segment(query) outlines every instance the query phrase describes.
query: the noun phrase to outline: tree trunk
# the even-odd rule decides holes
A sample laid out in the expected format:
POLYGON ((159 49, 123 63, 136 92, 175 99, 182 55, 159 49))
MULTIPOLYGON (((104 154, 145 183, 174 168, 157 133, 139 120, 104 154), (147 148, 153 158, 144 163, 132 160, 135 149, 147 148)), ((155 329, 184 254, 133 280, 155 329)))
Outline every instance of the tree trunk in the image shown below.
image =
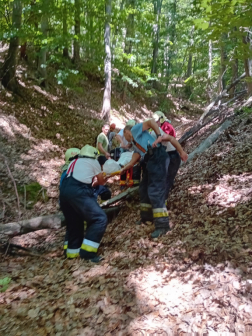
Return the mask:
POLYGON ((41 31, 43 35, 43 39, 45 40, 44 45, 42 45, 39 53, 38 64, 38 71, 39 77, 43 78, 42 79, 41 85, 45 87, 46 88, 48 87, 47 78, 46 62, 47 58, 47 39, 49 26, 49 22, 48 17, 50 0, 44 0, 42 4, 43 8, 42 10, 41 25, 41 31))
POLYGON ((28 57, 26 53, 27 43, 28 42, 26 42, 22 44, 20 48, 20 57, 21 61, 22 59, 26 61, 28 60, 28 57))
POLYGON ((153 74, 157 74, 157 61, 158 57, 159 41, 160 24, 160 20, 162 4, 162 0, 154 0, 154 13, 156 16, 156 21, 153 27, 153 56, 151 73, 153 74))
POLYGON ((173 44, 169 46, 167 56, 167 63, 166 76, 166 80, 167 88, 169 83, 172 70, 172 61, 174 57, 174 45, 176 34, 176 20, 177 4, 177 0, 173 0, 172 8, 171 13, 171 18, 170 29, 170 33, 167 39, 173 44))
MULTIPOLYGON (((134 14, 132 13, 131 12, 128 16, 126 24, 127 28, 125 40, 125 44, 124 53, 127 54, 131 54, 132 52, 132 48, 133 44, 131 39, 135 37, 134 16, 134 14)), ((127 92, 128 81, 125 81, 124 87, 123 90, 123 95, 122 100, 125 101, 127 92)), ((128 0, 128 6, 131 10, 135 9, 135 0, 128 0)))
POLYGON ((249 56, 249 57, 244 59, 244 66, 246 75, 247 87, 249 97, 251 94, 252 96, 252 57, 251 53, 252 47, 252 40, 248 34, 247 36, 243 37, 243 41, 244 43, 247 47, 248 48, 247 53, 249 56))
POLYGON ((227 128, 231 126, 232 122, 229 120, 227 120, 216 130, 205 140, 191 153, 189 154, 187 162, 191 161, 195 156, 195 155, 203 153, 206 149, 210 147, 227 128))
MULTIPOLYGON (((0 224, 0 236, 4 236, 13 237, 19 235, 25 234, 27 233, 44 229, 58 229, 66 225, 65 219, 63 213, 54 214, 45 216, 38 217, 11 223, 4 224, 0 224)), ((106 214, 109 222, 110 222, 116 217, 120 210, 120 205, 115 207, 111 207, 103 210, 106 214)))
POLYGON ((14 92, 17 92, 18 88, 17 87, 18 85, 15 77, 16 71, 16 59, 18 51, 19 45, 19 36, 17 35, 21 26, 22 16, 22 1, 20 0, 14 0, 13 4, 12 23, 12 28, 15 32, 13 37, 11 37, 10 42, 9 48, 8 52, 7 57, 1 70, 1 81, 4 87, 8 88, 9 89, 14 92))
POLYGON ((69 58, 68 41, 67 34, 68 36, 68 30, 67 19, 68 17, 67 4, 66 0, 65 0, 63 4, 63 41, 64 45, 63 52, 63 57, 68 58, 69 58))
POLYGON ((105 85, 103 101, 102 113, 101 114, 103 119, 109 122, 110 118, 111 102, 111 57, 110 36, 110 32, 111 10, 112 12, 111 1, 113 0, 106 0, 105 9, 106 18, 105 25, 104 35, 105 55, 104 65, 105 79, 105 85))
POLYGON ((80 61, 80 47, 79 43, 80 33, 80 0, 75 0, 75 28, 74 45, 74 52, 73 59, 74 63, 76 63, 80 61))
POLYGON ((225 89, 226 85, 225 75, 226 69, 226 62, 227 56, 225 48, 225 43, 227 38, 226 34, 223 34, 222 38, 220 42, 220 59, 221 63, 220 64, 220 72, 219 77, 220 75, 219 84, 219 93, 220 93, 225 89))

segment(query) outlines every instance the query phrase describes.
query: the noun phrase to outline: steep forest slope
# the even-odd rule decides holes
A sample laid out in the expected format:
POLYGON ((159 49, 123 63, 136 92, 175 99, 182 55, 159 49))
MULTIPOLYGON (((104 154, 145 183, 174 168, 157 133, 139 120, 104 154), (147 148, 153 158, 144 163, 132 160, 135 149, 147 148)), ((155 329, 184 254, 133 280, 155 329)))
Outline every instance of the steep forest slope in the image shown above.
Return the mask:
MULTIPOLYGON (((11 277, 11 282, 7 291, 0 295, 1 309, 1 335, 119 335, 139 335, 146 334, 175 335, 189 333, 245 333, 252 329, 252 265, 251 244, 252 230, 251 207, 252 191, 251 187, 252 175, 252 116, 247 110, 233 115, 232 124, 206 152, 181 167, 170 197, 168 206, 173 230, 159 239, 151 240, 149 235, 153 228, 151 224, 136 226, 135 222, 139 217, 139 200, 125 203, 119 215, 108 227, 100 248, 105 260, 98 266, 81 260, 65 260, 62 255, 62 245, 65 228, 56 231, 42 230, 13 238, 11 242, 42 251, 40 257, 28 255, 6 256, 0 267, 0 278, 11 277)), ((71 109, 62 97, 55 102, 52 95, 33 87, 27 103, 14 102, 7 92, 1 102, 1 139, 2 147, 17 185, 24 185, 37 180, 47 192, 47 198, 40 198, 31 210, 27 209, 21 204, 21 218, 57 212, 58 181, 65 148, 74 142, 80 147, 99 131, 100 123, 77 114, 79 108, 71 109)), ((4 207, 2 222, 18 218, 11 206, 16 210, 16 198, 11 179, 7 174, 5 163, 1 161, 1 200, 4 207)), ((185 144, 189 153, 219 126, 213 123, 185 144)), ((150 116, 151 108, 133 102, 128 107, 127 118, 134 115, 140 118, 144 108, 143 118, 150 116), (129 113, 138 109, 139 115, 129 113)), ((179 132, 193 124, 193 118, 185 117, 176 120, 179 132)), ((116 190, 118 183, 116 179, 110 182, 116 190)))

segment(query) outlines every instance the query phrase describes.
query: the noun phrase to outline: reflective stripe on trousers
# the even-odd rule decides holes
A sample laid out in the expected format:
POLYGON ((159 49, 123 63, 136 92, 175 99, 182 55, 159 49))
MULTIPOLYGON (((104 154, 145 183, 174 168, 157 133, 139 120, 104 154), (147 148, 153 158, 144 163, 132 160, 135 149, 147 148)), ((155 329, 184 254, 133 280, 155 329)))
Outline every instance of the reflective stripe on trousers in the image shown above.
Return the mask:
POLYGON ((98 249, 100 244, 90 240, 86 239, 84 239, 82 244, 81 249, 89 252, 97 252, 98 249))
POLYGON ((68 258, 74 258, 79 257, 79 253, 80 251, 79 247, 78 249, 71 249, 67 248, 67 253, 66 251, 67 257, 68 258))
POLYGON ((154 209, 153 210, 153 217, 155 218, 168 217, 168 213, 167 208, 156 208, 154 209))

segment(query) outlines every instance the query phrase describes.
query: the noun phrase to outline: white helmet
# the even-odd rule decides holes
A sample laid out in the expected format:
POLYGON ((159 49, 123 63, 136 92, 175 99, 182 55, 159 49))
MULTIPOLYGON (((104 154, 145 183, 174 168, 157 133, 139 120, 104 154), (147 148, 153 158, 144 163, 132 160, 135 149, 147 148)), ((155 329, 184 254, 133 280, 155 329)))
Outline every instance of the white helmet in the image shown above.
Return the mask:
POLYGON ((161 124, 165 122, 166 121, 170 123, 171 123, 171 121, 167 119, 164 113, 160 111, 156 111, 153 115, 153 119, 157 122, 158 121, 160 121, 161 124))
POLYGON ((96 159, 96 158, 98 155, 98 150, 95 148, 89 145, 85 145, 84 148, 83 146, 80 152, 80 156, 83 156, 92 158, 96 159))

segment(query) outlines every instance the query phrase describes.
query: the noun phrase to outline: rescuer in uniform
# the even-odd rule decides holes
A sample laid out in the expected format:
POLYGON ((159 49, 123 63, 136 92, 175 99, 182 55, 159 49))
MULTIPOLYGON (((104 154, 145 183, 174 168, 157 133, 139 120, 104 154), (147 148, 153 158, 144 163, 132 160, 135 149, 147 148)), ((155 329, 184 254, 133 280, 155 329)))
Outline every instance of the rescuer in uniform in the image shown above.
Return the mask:
POLYGON ((78 158, 73 160, 68 167, 66 175, 62 182, 60 189, 60 202, 61 208, 66 219, 68 235, 68 246, 66 252, 67 258, 75 258, 79 256, 84 259, 96 262, 100 261, 101 257, 97 255, 97 251, 107 226, 107 217, 105 213, 100 207, 94 194, 93 187, 97 185, 104 185, 105 181, 99 162, 96 158, 98 153, 96 148, 86 145, 81 150, 78 158), (85 238, 84 237, 84 221, 88 222, 85 238))
MULTIPOLYGON (((134 153, 131 162, 123 168, 122 173, 135 165, 139 161, 141 157, 144 157, 145 167, 143 171, 143 176, 139 186, 140 200, 141 220, 144 224, 147 221, 154 221, 155 226, 155 230, 151 235, 152 238, 156 238, 164 234, 170 230, 168 214, 165 203, 166 195, 166 181, 169 164, 169 156, 166 151, 166 148, 156 141, 153 136, 147 130, 152 129, 155 133, 158 140, 161 137, 160 130, 154 119, 151 119, 134 126, 126 126, 124 130, 124 135, 127 141, 131 143, 134 149, 134 153)), ((179 152, 180 155, 183 161, 187 161, 187 155, 174 137, 169 136, 169 140, 179 152)))

